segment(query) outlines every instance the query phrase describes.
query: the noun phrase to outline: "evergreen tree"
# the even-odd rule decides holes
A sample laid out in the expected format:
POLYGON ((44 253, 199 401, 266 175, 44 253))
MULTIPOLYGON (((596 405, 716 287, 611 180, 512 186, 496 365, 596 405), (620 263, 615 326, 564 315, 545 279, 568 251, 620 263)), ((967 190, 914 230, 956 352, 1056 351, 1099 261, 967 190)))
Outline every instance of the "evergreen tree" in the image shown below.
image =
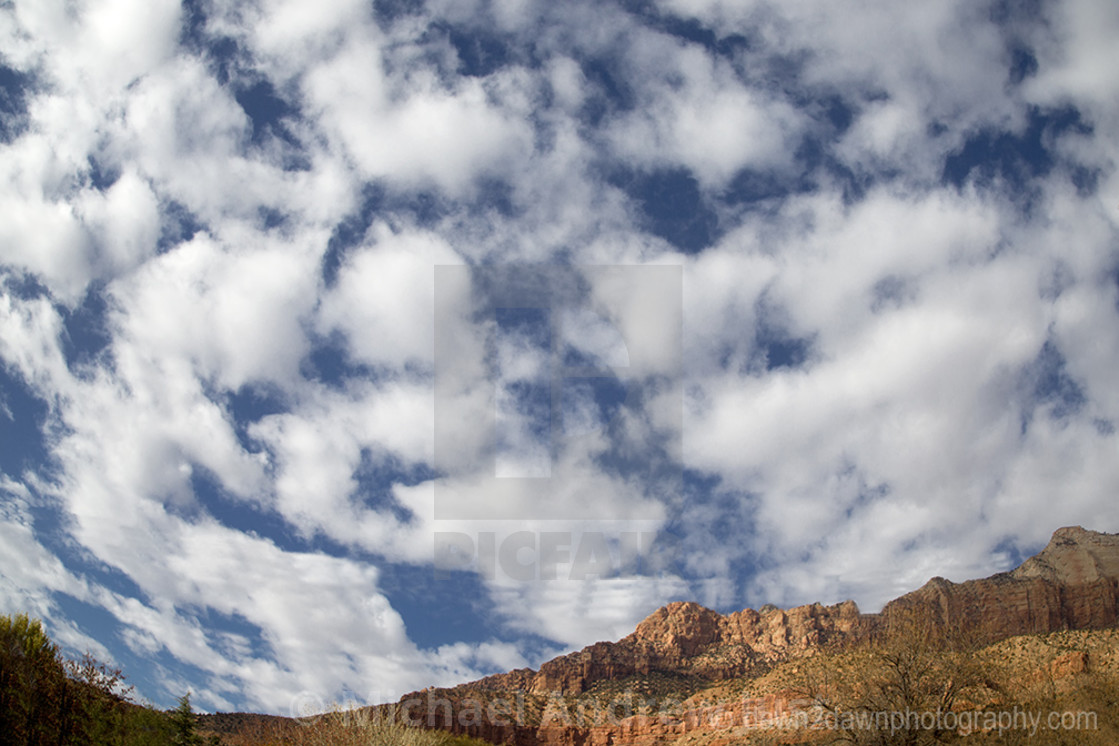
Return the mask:
POLYGON ((197 722, 190 703, 190 695, 189 691, 180 698, 178 707, 170 713, 170 717, 173 731, 172 742, 173 746, 203 746, 204 742, 202 738, 196 731, 197 722))

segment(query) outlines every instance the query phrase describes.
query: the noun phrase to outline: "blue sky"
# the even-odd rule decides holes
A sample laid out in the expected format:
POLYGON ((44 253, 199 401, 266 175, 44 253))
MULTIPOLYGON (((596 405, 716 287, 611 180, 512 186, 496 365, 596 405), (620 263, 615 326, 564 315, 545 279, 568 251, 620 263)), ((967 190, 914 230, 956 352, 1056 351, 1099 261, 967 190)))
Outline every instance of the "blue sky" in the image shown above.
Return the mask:
POLYGON ((957 581, 1011 568, 1064 524, 1118 531, 1119 323, 1119 6, 1109 0, 892 2, 369 0, 15 0, 0 4, 0 608, 39 615, 64 647, 122 665, 142 695, 165 707, 189 687, 199 708, 290 713, 343 701, 376 702, 521 666, 628 632, 660 604, 689 598, 721 610, 854 598, 866 611, 938 574, 957 581))

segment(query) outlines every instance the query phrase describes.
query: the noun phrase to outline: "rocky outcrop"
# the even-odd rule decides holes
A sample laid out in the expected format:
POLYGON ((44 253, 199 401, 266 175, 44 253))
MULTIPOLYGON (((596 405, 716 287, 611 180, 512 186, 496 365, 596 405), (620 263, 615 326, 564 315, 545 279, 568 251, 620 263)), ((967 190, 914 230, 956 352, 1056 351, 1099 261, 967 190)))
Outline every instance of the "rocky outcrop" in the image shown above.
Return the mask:
POLYGON ((725 616, 692 602, 676 602, 657 610, 639 624, 635 632, 615 643, 602 642, 544 663, 527 689, 534 694, 554 693, 579 694, 588 690, 595 682, 660 672, 679 674, 715 681, 744 675, 840 636, 848 635, 865 626, 866 620, 852 600, 832 606, 813 604, 786 610, 770 608, 762 612, 748 609, 725 616))
POLYGON ((928 615, 943 624, 963 627, 975 631, 982 639, 993 641, 1021 634, 1035 634, 1071 629, 1096 629, 1113 626, 1119 621, 1119 535, 1093 532, 1079 527, 1057 529, 1046 548, 1013 571, 957 584, 939 577, 934 578, 921 588, 887 604, 882 611, 883 618, 915 604, 925 610, 928 615))
MULTIPOLYGON (((937 576, 919 589, 888 603, 879 614, 862 614, 852 600, 830 606, 814 604, 783 610, 768 606, 760 610, 746 609, 725 615, 691 602, 672 603, 651 613, 630 635, 616 642, 601 642, 542 664, 539 670, 520 669, 450 689, 407 695, 403 700, 416 702, 415 721, 477 736, 494 743, 567 745, 620 744, 656 744, 696 729, 725 729, 752 716, 735 708, 749 708, 751 700, 738 700, 712 708, 696 707, 657 715, 633 714, 604 723, 573 720, 569 709, 573 701, 593 703, 595 694, 612 682, 660 677, 682 681, 717 682, 761 673, 779 662, 800 656, 833 641, 851 640, 870 633, 906 610, 916 609, 924 618, 972 630, 988 643, 1022 634, 1039 634, 1072 629, 1095 629, 1119 625, 1119 536, 1072 527, 1059 529, 1044 550, 1012 571, 957 584, 937 576), (458 720, 460 714, 485 709, 497 701, 519 708, 516 718, 458 720), (452 704, 446 707, 431 705, 432 692, 452 704), (442 713, 459 713, 448 721, 442 713)), ((1087 658, 1060 660, 1061 670, 1086 670, 1087 658)), ((788 703, 775 700, 753 714, 779 711, 788 703)))
POLYGON ((1104 580, 1115 581, 1119 576, 1119 534, 1109 534, 1087 530, 1079 526, 1059 528, 1053 535, 1048 545, 1038 554, 1028 559, 1009 574, 1016 578, 1041 578, 1050 582, 1070 586, 1088 585, 1104 580))
POLYGON ((715 681, 742 676, 835 640, 864 634, 906 608, 919 605, 925 615, 943 624, 965 627, 989 642, 1021 634, 1039 634, 1062 630, 1103 628, 1119 623, 1119 535, 1091 532, 1078 526, 1058 529, 1045 549, 1013 571, 957 584, 937 576, 921 588, 887 604, 879 615, 861 614, 852 600, 830 606, 815 604, 784 610, 768 607, 760 611, 748 609, 724 615, 691 602, 673 603, 655 611, 639 624, 635 632, 615 643, 602 642, 543 664, 525 690, 537 694, 552 692, 580 694, 598 682, 658 671, 677 673, 715 681))
POLYGON ((695 730, 722 729, 733 723, 767 718, 784 700, 740 700, 727 704, 681 708, 690 689, 670 695, 654 695, 636 702, 624 698, 623 712, 608 710, 598 696, 601 685, 639 677, 660 676, 673 681, 710 683, 763 672, 774 663, 804 653, 831 640, 861 633, 874 619, 861 613, 852 601, 830 606, 815 604, 784 610, 768 607, 760 611, 749 609, 725 615, 691 602, 672 603, 651 613, 630 635, 616 642, 602 642, 544 663, 538 671, 520 669, 449 689, 426 690, 402 697, 410 721, 426 727, 438 727, 504 744, 547 744, 554 746, 605 744, 656 744, 695 730), (642 704, 647 705, 642 715, 624 711, 642 704))

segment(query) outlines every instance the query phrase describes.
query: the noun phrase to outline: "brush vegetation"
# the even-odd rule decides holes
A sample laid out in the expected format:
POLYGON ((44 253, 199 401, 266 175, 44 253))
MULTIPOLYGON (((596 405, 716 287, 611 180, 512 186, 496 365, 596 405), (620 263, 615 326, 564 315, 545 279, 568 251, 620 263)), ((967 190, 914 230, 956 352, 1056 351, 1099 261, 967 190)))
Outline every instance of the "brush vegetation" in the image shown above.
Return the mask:
POLYGON ((979 644, 973 630, 944 630, 916 613, 902 616, 870 639, 825 648, 803 657, 778 664, 763 676, 722 682, 696 694, 686 705, 700 705, 774 695, 788 707, 779 707, 772 722, 722 730, 692 732, 671 742, 676 746, 718 744, 768 744, 882 746, 924 746, 934 744, 1053 746, 1113 746, 1119 742, 1119 629, 1083 630, 1013 637, 991 644, 979 644))
POLYGON ((354 712, 339 711, 298 720, 265 716, 200 716, 192 709, 189 692, 180 697, 178 707, 166 711, 135 701, 132 687, 125 685, 122 672, 102 664, 88 653, 76 660, 65 658, 46 633, 40 621, 23 614, 0 615, 0 743, 10 746, 478 746, 485 743, 436 731, 427 731, 394 723, 363 720, 354 712))

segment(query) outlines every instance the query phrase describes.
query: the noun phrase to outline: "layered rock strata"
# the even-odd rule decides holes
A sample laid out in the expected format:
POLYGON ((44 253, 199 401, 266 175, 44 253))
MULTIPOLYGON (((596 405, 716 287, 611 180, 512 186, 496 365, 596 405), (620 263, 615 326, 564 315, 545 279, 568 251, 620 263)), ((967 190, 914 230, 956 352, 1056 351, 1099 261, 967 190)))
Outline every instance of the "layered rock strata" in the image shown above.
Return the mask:
MULTIPOLYGON (((613 682, 632 682, 654 677, 710 683, 759 674, 779 662, 803 655, 830 642, 855 639, 882 627, 895 617, 915 609, 922 619, 975 632, 979 641, 988 643, 1014 636, 1077 629, 1097 629, 1119 625, 1119 536, 1072 527, 1056 530, 1047 547, 1012 571, 958 584, 936 576, 919 589, 888 603, 879 614, 862 614, 852 600, 830 606, 814 604, 783 610, 768 606, 758 611, 747 609, 725 615, 691 602, 675 602, 653 612, 629 635, 616 642, 601 642, 546 662, 538 670, 520 669, 449 689, 429 690, 405 696, 413 722, 473 735, 498 744, 654 744, 696 729, 719 729, 719 717, 741 722, 747 714, 727 709, 750 707, 749 700, 706 709, 677 710, 656 716, 629 714, 606 723, 580 722, 566 711, 572 701, 589 701, 613 682), (504 703, 496 718, 486 709, 498 702, 504 703)), ((787 703, 782 699, 758 712, 778 713, 787 703)))

